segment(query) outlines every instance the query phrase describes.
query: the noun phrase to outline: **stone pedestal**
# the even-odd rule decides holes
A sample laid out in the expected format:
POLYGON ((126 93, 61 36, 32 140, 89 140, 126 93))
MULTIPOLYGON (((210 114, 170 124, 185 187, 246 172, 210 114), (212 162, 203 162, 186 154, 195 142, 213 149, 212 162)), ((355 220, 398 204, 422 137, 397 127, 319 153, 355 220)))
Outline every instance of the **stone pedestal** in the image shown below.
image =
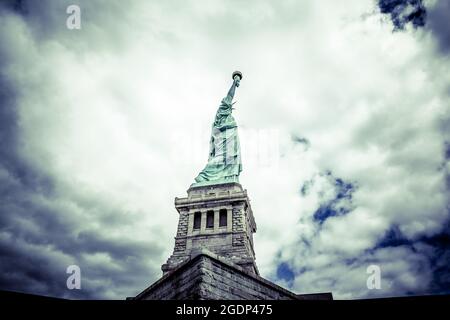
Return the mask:
POLYGON ((161 278, 136 296, 127 298, 134 300, 333 300, 331 292, 299 295, 285 289, 257 275, 231 263, 226 259, 205 250, 203 250, 189 260, 181 264, 172 272, 167 273, 161 278))
POLYGON ((163 273, 165 274, 175 269, 181 264, 205 249, 226 259, 253 274, 259 274, 255 261, 255 255, 252 235, 256 230, 256 225, 247 192, 239 183, 231 182, 230 183, 212 184, 201 186, 193 186, 187 191, 188 196, 184 198, 175 198, 175 206, 179 214, 179 220, 177 234, 175 238, 175 245, 174 252, 162 267, 163 273))

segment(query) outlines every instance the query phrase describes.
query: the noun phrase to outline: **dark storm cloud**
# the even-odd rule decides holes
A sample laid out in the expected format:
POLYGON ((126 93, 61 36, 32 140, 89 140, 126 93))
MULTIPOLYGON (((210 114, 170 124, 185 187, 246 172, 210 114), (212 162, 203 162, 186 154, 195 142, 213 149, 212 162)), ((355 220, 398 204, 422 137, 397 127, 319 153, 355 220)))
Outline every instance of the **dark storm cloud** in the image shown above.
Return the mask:
POLYGON ((429 289, 431 293, 437 292, 450 294, 450 266, 448 262, 450 259, 450 218, 445 225, 444 231, 438 234, 431 237, 420 239, 425 243, 433 248, 432 252, 430 256, 430 262, 433 269, 433 278, 429 289))
MULTIPOLYGON (((0 246, 0 289, 71 298, 124 298, 143 288, 160 272, 149 265, 149 258, 159 259, 162 248, 154 244, 125 237, 113 237, 106 234, 111 231, 116 233, 123 226, 127 226, 133 223, 135 215, 126 213, 115 207, 113 201, 108 202, 76 189, 57 186, 54 178, 39 170, 33 163, 33 155, 24 154, 21 148, 24 143, 18 107, 19 95, 17 84, 9 77, 6 67, 16 59, 13 47, 1 45, 0 50, 0 246), (71 263, 81 267, 82 290, 67 290, 66 285, 66 269, 71 263), (97 222, 101 227, 100 231, 94 228, 91 222, 97 222)), ((58 32, 65 32, 63 28, 55 27, 59 24, 65 25, 65 14, 54 15, 57 11, 65 8, 63 1, 55 8, 52 1, 20 1, 2 2, 0 9, 2 15, 22 15, 32 27, 37 39, 52 37, 58 32)))
MULTIPOLYGON (((20 135, 16 127, 17 119, 12 107, 14 99, 8 93, 1 96, 1 120, 4 125, 0 126, 2 141, 0 164, 0 234, 0 289, 18 291, 54 296, 76 298, 99 298, 107 296, 112 289, 111 283, 121 289, 122 297, 143 288, 143 283, 148 283, 151 275, 158 271, 151 268, 145 263, 147 257, 159 257, 161 248, 149 243, 124 239, 109 238, 101 233, 87 230, 90 221, 80 221, 72 219, 71 212, 56 208, 37 200, 45 198, 51 202, 53 195, 51 180, 27 165, 15 149, 20 135), (77 264, 81 267, 83 290, 68 291, 65 284, 67 276, 65 270, 69 264, 77 264), (95 263, 85 255, 106 254, 111 259, 110 263, 95 263), (97 279, 98 283, 90 284, 89 279, 97 279), (111 264, 119 266, 111 268, 111 264)), ((120 219, 112 222, 108 219, 101 219, 103 228, 109 227, 113 230, 127 219, 120 219)), ((111 216, 120 216, 124 213, 111 211, 106 204, 98 209, 109 212, 111 216)), ((59 194, 60 200, 73 201, 71 194, 59 194)), ((78 202, 77 205, 92 208, 92 202, 78 202)), ((6 88, 4 80, 2 88, 6 88)))
MULTIPOLYGON (((64 0, 60 1, 44 0, 39 1, 25 0, 8 0, 0 4, 0 9, 7 10, 11 14, 16 14, 22 16, 30 27, 30 30, 38 41, 47 38, 56 38, 57 35, 62 33, 66 37, 70 37, 71 33, 65 27, 67 16, 66 9, 70 4, 80 5, 80 1, 72 1, 64 0)), ((58 41, 65 40, 63 39, 58 39, 58 41)))
POLYGON ((427 13, 422 1, 423 0, 379 0, 378 3, 381 13, 390 15, 390 17, 394 25, 395 29, 404 29, 406 24, 411 23, 415 27, 421 27, 425 25, 427 13))
POLYGON ((424 27, 431 31, 438 43, 440 49, 443 54, 447 54, 450 53, 450 2, 446 0, 438 0, 435 6, 428 8, 425 6, 422 0, 379 0, 378 3, 381 13, 389 15, 394 25, 394 30, 403 30, 408 23, 411 23, 415 28, 424 27))
POLYGON ((88 242, 74 238, 64 240, 72 242, 73 253, 67 252, 61 252, 57 246, 57 241, 52 241, 52 234, 41 231, 42 237, 49 236, 48 245, 51 249, 29 241, 23 231, 22 236, 14 235, 12 241, 2 240, 0 244, 0 254, 2 258, 0 264, 2 275, 0 279, 0 285, 2 289, 61 297, 76 298, 96 298, 109 297, 122 298, 144 288, 145 284, 150 283, 151 276, 158 272, 149 268, 144 262, 147 257, 151 256, 155 248, 148 250, 148 244, 130 243, 100 239, 93 235, 88 242), (66 271, 67 265, 75 264, 79 266, 81 270, 82 290, 69 291, 66 287, 67 276, 66 271), (104 262, 84 258, 88 253, 104 252, 112 259, 104 262), (101 244, 100 248, 93 248, 97 244, 101 244), (114 293, 115 289, 119 293, 114 293))
POLYGON ((5 0, 1 2, 0 3, 0 8, 5 9, 6 9, 18 12, 23 12, 23 8, 22 6, 24 1, 20 0, 5 0))
POLYGON ((438 41, 441 51, 446 54, 450 54, 450 1, 446 0, 439 0, 435 7, 428 10, 427 28, 429 28, 434 35, 438 41))
MULTIPOLYGON (((30 166, 27 161, 18 155, 17 147, 20 143, 20 135, 18 125, 18 120, 15 106, 16 92, 13 86, 6 78, 0 64, 0 142, 2 147, 0 149, 0 166, 5 170, 15 179, 26 188, 32 190, 39 190, 42 192, 50 192, 51 188, 51 182, 44 176, 39 173, 30 166)), ((0 62, 7 63, 7 58, 2 49, 0 49, 0 62)), ((13 191, 2 186, 2 194, 7 195, 13 191)))
POLYGON ((411 245, 412 241, 407 239, 401 232, 397 225, 393 225, 378 242, 375 246, 375 249, 382 248, 399 246, 404 245, 411 245))
MULTIPOLYGON (((39 228, 35 228, 35 224, 44 222, 46 220, 36 219, 32 220, 27 215, 34 215, 41 210, 31 199, 33 194, 49 194, 51 190, 51 182, 48 178, 40 174, 30 166, 26 162, 18 153, 17 149, 20 139, 20 131, 18 127, 18 119, 15 106, 16 99, 14 90, 3 75, 0 79, 0 138, 1 142, 0 155, 0 192, 1 196, 0 203, 0 229, 2 236, 0 243, 0 267, 1 271, 0 280, 0 288, 51 295, 57 295, 54 279, 48 275, 52 273, 46 256, 31 249, 24 248, 24 243, 49 243, 53 242, 39 228), (21 222, 29 222, 28 229, 21 225, 21 222)), ((0 60, 5 62, 5 58, 0 60)))
POLYGON ((445 224, 443 231, 435 235, 428 237, 421 237, 418 239, 412 240, 405 237, 397 226, 393 225, 370 251, 373 252, 382 248, 389 249, 400 247, 408 248, 413 252, 425 255, 429 263, 427 269, 431 270, 432 278, 429 286, 424 292, 411 292, 411 294, 417 293, 436 294, 446 294, 450 293, 450 267, 448 264, 450 257, 450 218, 445 224))
MULTIPOLYGON (((14 180, 9 180, 2 177, 0 184, 2 188, 2 198, 0 204, 0 231, 2 235, 0 239, 0 287, 7 290, 20 291, 53 296, 76 298, 94 298, 124 296, 143 288, 143 282, 148 284, 150 276, 159 272, 146 265, 147 258, 160 256, 161 248, 150 243, 108 237, 100 232, 89 230, 89 221, 79 221, 71 218, 71 212, 45 205, 35 200, 47 195, 14 180), (65 284, 67 276, 65 271, 69 264, 79 265, 82 272, 82 290, 68 291, 65 284), (95 262, 97 253, 107 257, 106 262, 95 262), (109 293, 116 288, 111 286, 112 282, 121 290, 119 294, 109 293)), ((60 200, 65 198, 71 200, 70 194, 59 195, 60 200)), ((110 230, 118 230, 118 224, 114 223, 110 230)), ((103 223, 102 227, 107 229, 109 224, 103 223)), ((108 210, 106 205, 103 210, 108 210)))
POLYGON ((118 51, 124 49, 123 42, 127 39, 127 35, 122 32, 123 23, 127 24, 129 20, 133 20, 135 18, 129 15, 129 11, 124 9, 130 8, 133 4, 120 1, 94 1, 72 0, 42 0, 38 1, 30 0, 9 0, 0 4, 0 10, 21 16, 29 27, 28 30, 36 41, 53 40, 71 50, 75 53, 81 55, 95 46, 97 52, 118 51), (66 21, 69 15, 66 10, 69 5, 79 5, 81 13, 81 30, 75 32, 66 27, 66 21))
MULTIPOLYGON (((412 252, 425 256, 428 262, 427 266, 423 267, 432 273, 432 279, 428 288, 423 291, 417 292, 410 291, 409 294, 418 293, 450 293, 450 270, 448 263, 450 256, 450 218, 446 218, 448 219, 442 231, 432 236, 426 236, 416 239, 412 239, 404 235, 396 224, 392 224, 386 232, 369 251, 373 253, 381 249, 391 250, 395 248, 407 248, 412 252)), ((410 23, 416 28, 424 27, 427 30, 431 31, 437 41, 441 53, 446 54, 450 53, 450 2, 446 0, 438 0, 434 6, 426 7, 422 0, 379 0, 378 3, 381 13, 389 15, 394 25, 394 29, 398 31, 404 30, 406 25, 410 23)), ((448 142, 444 142, 443 149, 443 169, 448 165, 450 150, 448 142)), ((442 130, 446 137, 448 134, 448 120, 442 119, 442 130)), ((448 172, 443 172, 446 178, 450 182, 448 172)), ((447 206, 447 216, 449 213, 450 201, 447 206)), ((449 183, 447 181, 447 189, 449 189, 449 183)))

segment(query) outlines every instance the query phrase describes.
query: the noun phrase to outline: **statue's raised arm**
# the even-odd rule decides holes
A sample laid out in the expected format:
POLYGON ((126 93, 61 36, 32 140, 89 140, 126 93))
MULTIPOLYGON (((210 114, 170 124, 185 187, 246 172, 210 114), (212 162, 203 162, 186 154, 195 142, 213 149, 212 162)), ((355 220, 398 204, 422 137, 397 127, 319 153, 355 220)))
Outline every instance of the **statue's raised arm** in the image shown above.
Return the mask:
POLYGON ((239 87, 240 83, 240 81, 242 78, 242 73, 238 71, 236 71, 232 73, 233 82, 229 90, 226 98, 229 103, 231 103, 234 96, 236 87, 239 87))

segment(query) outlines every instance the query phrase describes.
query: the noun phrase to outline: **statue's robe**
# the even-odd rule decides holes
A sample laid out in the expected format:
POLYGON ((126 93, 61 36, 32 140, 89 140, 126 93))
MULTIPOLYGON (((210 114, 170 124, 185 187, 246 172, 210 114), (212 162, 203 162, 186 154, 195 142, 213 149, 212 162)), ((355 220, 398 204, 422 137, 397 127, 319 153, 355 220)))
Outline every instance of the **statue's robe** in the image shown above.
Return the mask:
POLYGON ((212 126, 212 130, 210 142, 210 146, 208 162, 206 166, 195 179, 196 183, 208 181, 233 181, 238 182, 238 177, 242 169, 240 146, 237 129, 237 125, 232 115, 232 98, 227 95, 222 101, 216 114, 215 120, 212 126))

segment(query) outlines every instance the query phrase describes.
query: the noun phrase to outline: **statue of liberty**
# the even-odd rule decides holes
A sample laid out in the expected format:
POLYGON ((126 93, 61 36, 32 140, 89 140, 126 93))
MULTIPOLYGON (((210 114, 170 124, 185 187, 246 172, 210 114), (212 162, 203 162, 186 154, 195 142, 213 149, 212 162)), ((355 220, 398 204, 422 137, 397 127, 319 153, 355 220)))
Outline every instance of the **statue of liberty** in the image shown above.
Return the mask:
POLYGON ((234 103, 232 102, 235 92, 236 87, 239 87, 242 76, 242 72, 236 71, 232 75, 233 83, 226 97, 222 99, 221 103, 217 111, 214 122, 212 126, 212 131, 210 141, 209 156, 207 166, 196 176, 194 185, 202 185, 231 182, 239 182, 238 178, 242 168, 239 138, 238 139, 237 125, 232 115, 232 112, 234 103))

